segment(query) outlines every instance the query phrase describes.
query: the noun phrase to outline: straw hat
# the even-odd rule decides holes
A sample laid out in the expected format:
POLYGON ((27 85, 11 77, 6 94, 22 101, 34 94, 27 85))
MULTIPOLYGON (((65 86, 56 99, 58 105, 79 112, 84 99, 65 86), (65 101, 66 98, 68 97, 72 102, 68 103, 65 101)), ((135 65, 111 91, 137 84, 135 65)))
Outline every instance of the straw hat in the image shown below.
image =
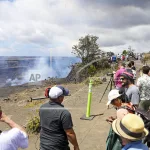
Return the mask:
POLYGON ((118 135, 123 137, 132 141, 136 141, 139 140, 148 135, 148 130, 144 128, 144 123, 142 119, 138 116, 134 114, 130 114, 130 113, 125 116, 124 116, 122 120, 118 119, 117 119, 112 123, 112 127, 115 133, 118 134, 118 135))
POLYGON ((108 95, 108 101, 106 105, 109 105, 112 101, 112 100, 117 98, 121 96, 122 94, 119 93, 119 90, 115 89, 114 89, 110 91, 108 95))

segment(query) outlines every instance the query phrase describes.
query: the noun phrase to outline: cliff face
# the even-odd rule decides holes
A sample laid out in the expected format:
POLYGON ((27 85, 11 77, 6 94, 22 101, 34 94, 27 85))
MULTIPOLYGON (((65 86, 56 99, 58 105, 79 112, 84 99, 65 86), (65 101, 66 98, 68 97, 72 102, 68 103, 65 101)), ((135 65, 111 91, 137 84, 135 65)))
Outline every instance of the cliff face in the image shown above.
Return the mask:
POLYGON ((76 74, 79 69, 78 65, 76 64, 74 65, 73 65, 71 70, 67 77, 66 76, 66 81, 69 82, 75 82, 75 84, 77 80, 78 82, 77 76, 76 78, 76 74))
POLYGON ((90 64, 83 65, 80 63, 76 63, 76 64, 72 66, 72 69, 66 78, 67 81, 70 82, 80 82, 84 81, 87 77, 94 76, 95 73, 96 75, 96 72, 101 71, 104 69, 109 68, 110 68, 110 65, 107 59, 103 58, 98 60, 97 60, 94 62, 88 63, 90 64), (92 65, 94 69, 95 69, 93 75, 92 73, 91 67, 92 65))

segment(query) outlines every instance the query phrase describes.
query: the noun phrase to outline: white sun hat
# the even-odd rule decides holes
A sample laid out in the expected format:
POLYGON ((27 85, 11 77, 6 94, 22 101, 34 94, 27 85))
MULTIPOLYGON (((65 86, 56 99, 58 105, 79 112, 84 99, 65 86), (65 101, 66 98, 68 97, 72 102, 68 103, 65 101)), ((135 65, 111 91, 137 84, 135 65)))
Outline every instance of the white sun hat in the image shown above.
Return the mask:
POLYGON ((108 101, 106 105, 109 105, 112 101, 112 100, 117 98, 121 96, 122 94, 119 93, 119 90, 115 89, 114 89, 110 91, 108 95, 108 101))

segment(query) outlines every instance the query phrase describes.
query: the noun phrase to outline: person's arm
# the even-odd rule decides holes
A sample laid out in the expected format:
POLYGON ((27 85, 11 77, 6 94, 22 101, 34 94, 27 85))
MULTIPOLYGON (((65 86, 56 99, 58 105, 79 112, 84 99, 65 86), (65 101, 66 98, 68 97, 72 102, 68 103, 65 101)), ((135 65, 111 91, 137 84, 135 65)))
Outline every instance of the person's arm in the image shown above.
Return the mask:
POLYGON ((28 136, 24 128, 19 125, 16 123, 3 113, 2 114, 0 120, 0 121, 4 122, 10 126, 10 128, 12 128, 8 133, 10 134, 9 137, 14 144, 19 148, 23 148, 24 149, 28 147, 28 136))
POLYGON ((114 79, 115 83, 117 79, 118 81, 118 77, 120 73, 118 69, 114 75, 114 79))
POLYGON ((140 92, 141 92, 141 83, 139 78, 138 78, 136 86, 137 86, 140 92))
POLYGON ((73 129, 67 129, 69 130, 65 130, 67 137, 71 144, 74 146, 74 150, 79 150, 79 146, 76 138, 76 135, 73 129))
POLYGON ((136 84, 139 88, 141 84, 140 83, 140 79, 138 77, 137 82, 137 84, 136 84))
POLYGON ((138 89, 135 91, 133 91, 131 98, 131 103, 136 107, 138 107, 140 100, 140 95, 138 89))
POLYGON ((75 133, 73 129, 73 126, 72 119, 71 115, 69 111, 64 111, 61 116, 62 124, 63 128, 66 133, 67 137, 70 142, 74 147, 74 150, 79 150, 79 148, 75 133))
POLYGON ((22 131, 26 133, 25 129, 16 123, 3 113, 2 114, 0 120, 0 121, 4 122, 10 126, 12 128, 17 128, 22 131))

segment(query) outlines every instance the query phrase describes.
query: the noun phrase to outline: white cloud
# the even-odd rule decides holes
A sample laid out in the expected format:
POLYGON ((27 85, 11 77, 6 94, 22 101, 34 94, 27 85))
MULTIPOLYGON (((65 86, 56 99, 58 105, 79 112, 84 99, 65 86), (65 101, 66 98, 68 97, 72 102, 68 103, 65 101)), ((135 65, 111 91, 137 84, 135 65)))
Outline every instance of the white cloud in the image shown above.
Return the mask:
POLYGON ((149 43, 150 39, 149 34, 150 23, 148 2, 147 5, 142 4, 142 7, 140 7, 141 3, 139 2, 135 5, 132 4, 131 6, 126 3, 120 2, 118 5, 115 0, 111 2, 96 1, 91 3, 91 1, 87 1, 87 3, 77 0, 16 0, 12 2, 6 1, 0 1, 0 47, 1 55, 43 55, 49 55, 49 50, 52 50, 52 55, 61 55, 66 56, 71 54, 73 44, 77 44, 79 38, 87 34, 97 35, 99 38, 99 45, 105 50, 109 50, 108 49, 116 51, 116 52, 121 51, 131 45, 140 52, 142 46, 146 52, 149 48, 149 43), (5 43, 4 45, 1 43, 5 43))

